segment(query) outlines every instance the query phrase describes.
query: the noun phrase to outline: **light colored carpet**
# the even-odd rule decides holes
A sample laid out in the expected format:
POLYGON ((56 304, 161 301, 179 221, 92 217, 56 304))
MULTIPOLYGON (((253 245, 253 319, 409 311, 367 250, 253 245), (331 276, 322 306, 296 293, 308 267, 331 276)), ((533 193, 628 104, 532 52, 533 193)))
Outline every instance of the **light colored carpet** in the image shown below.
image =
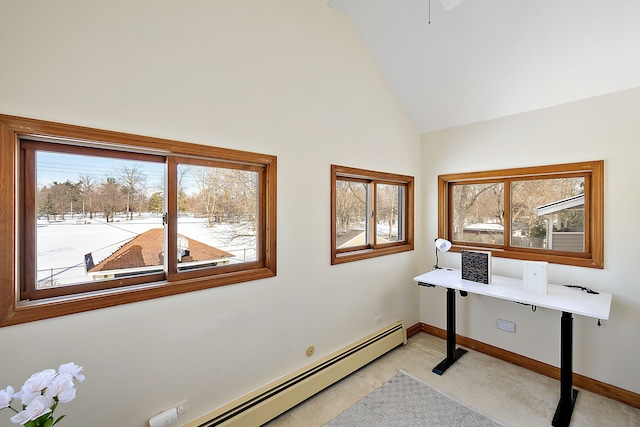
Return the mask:
MULTIPOLYGON (((446 355, 446 341, 426 333, 418 333, 409 338, 407 346, 401 346, 355 372, 266 424, 265 427, 321 427, 363 398, 380 387, 402 369, 445 394, 493 419, 512 427, 533 427, 550 426, 559 398, 560 387, 559 381, 475 351, 471 349, 440 377, 431 371, 446 355)), ((640 427, 640 409, 632 407, 581 389, 571 421, 570 427, 640 427)))
POLYGON ((376 426, 383 427, 447 426, 456 427, 495 427, 503 425, 467 407, 461 403, 443 394, 422 381, 401 370, 396 375, 380 387, 353 405, 323 427, 352 427, 363 426, 372 427, 376 426))

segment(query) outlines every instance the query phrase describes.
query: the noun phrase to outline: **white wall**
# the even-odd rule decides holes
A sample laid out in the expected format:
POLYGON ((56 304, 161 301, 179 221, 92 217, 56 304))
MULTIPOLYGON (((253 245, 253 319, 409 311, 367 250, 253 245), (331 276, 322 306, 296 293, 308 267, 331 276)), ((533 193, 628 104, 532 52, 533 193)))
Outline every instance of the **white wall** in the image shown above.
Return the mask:
MULTIPOLYGON (((420 183, 420 137, 345 15, 327 7, 326 0, 210 1, 178 2, 171 0, 89 2, 82 0, 61 0, 56 2, 0 0, 0 113, 278 155, 278 276, 272 278, 0 329, 0 389, 10 384, 18 389, 30 374, 71 360, 85 368, 87 380, 79 386, 77 400, 61 407, 71 425, 145 426, 149 417, 184 399, 190 399, 186 422, 374 331, 373 318, 382 313, 384 325, 401 319, 411 326, 419 321, 418 290, 411 278, 419 273, 419 250, 330 267, 330 163, 416 176, 420 183), (304 349, 314 344, 316 355, 307 359, 304 349)), ((0 423, 11 414, 2 411, 0 423)), ((421 236, 419 213, 416 232, 421 236)))
MULTIPOLYGON (((574 315, 574 372, 638 393, 640 389, 640 370, 636 367, 640 356, 640 276, 637 272, 640 200, 637 195, 638 169, 637 147, 640 136, 640 88, 545 109, 422 135, 423 145, 422 163, 425 242, 437 235, 437 175, 442 174, 605 159, 605 266, 603 270, 556 265, 549 265, 549 279, 568 283, 583 283, 590 287, 613 294, 610 318, 598 328, 594 319, 574 315)), ((540 308, 534 313, 528 307, 484 297, 458 298, 458 333, 471 338, 559 367, 559 347, 560 313, 540 308), (515 335, 496 329, 497 318, 514 321, 517 325, 515 335)), ((420 321, 442 328, 446 327, 443 290, 421 289, 420 321)), ((522 277, 521 261, 493 258, 493 274, 522 277)), ((460 268, 460 255, 453 252, 441 255, 441 265, 460 268)), ((422 269, 426 270, 433 260, 422 261, 422 269)))

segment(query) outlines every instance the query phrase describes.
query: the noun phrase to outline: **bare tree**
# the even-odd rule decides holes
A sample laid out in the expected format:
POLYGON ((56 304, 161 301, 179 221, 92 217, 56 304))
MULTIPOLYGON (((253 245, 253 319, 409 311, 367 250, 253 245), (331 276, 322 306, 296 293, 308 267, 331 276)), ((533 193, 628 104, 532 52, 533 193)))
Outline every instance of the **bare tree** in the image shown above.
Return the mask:
POLYGON ((188 174, 188 170, 184 168, 178 168, 178 177, 177 181, 178 189, 178 212, 185 212, 188 208, 188 197, 185 188, 184 183, 188 174))
MULTIPOLYGON (((476 183, 455 185, 453 189, 454 223, 453 238, 457 240, 488 243, 503 243, 504 233, 500 231, 493 232, 487 231, 475 235, 464 230, 469 224, 499 224, 503 226, 505 217, 504 206, 504 185, 510 185, 510 223, 511 235, 506 237, 512 239, 511 243, 518 246, 543 247, 542 239, 546 234, 546 223, 536 213, 536 207, 577 195, 583 191, 584 183, 582 178, 551 178, 549 179, 530 179, 514 180, 507 183, 476 183)), ((556 227, 579 227, 584 214, 579 210, 559 213, 556 227)))
POLYGON ((127 219, 133 219, 133 211, 132 204, 136 195, 147 178, 142 174, 140 166, 135 164, 131 165, 123 164, 118 169, 118 181, 122 184, 122 189, 126 197, 126 207, 127 219))
POLYGON ((222 187, 220 205, 221 216, 228 222, 235 222, 244 221, 255 222, 255 214, 257 207, 257 172, 238 170, 223 170, 224 178, 221 183, 222 187))
POLYGON ((384 184, 376 184, 376 212, 377 220, 386 222, 388 225, 387 239, 390 241, 398 239, 397 230, 393 228, 397 223, 398 207, 398 203, 400 187, 396 185, 384 184))
POLYGON ((188 166, 189 173, 194 180, 198 191, 197 200, 197 207, 207 220, 207 227, 210 229, 217 220, 216 216, 220 194, 220 186, 221 174, 219 168, 192 166, 188 166))
POLYGON ((101 209, 105 216, 107 222, 113 221, 115 214, 123 208, 126 204, 122 191, 115 178, 109 177, 100 185, 99 192, 99 202, 101 209))
POLYGON ((453 193, 454 216, 453 233, 454 240, 468 240, 469 236, 463 236, 465 226, 473 223, 494 224, 503 224, 504 207, 503 186, 501 183, 492 183, 486 184, 480 183, 478 184, 464 184, 454 186, 453 193))
POLYGON ((68 181, 61 183, 54 181, 50 187, 44 186, 39 192, 37 203, 42 211, 46 213, 47 217, 52 214, 54 218, 58 215, 63 221, 67 212, 73 214, 78 205, 74 208, 74 204, 80 197, 77 185, 68 181))
POLYGON ((146 185, 146 178, 140 185, 137 192, 135 196, 138 206, 137 211, 138 209, 138 216, 140 216, 142 212, 146 211, 148 207, 148 203, 147 191, 148 189, 146 185))
POLYGON ((352 223, 358 223, 366 221, 366 184, 362 183, 343 180, 336 180, 336 220, 338 229, 347 229, 351 228, 352 223))
MULTIPOLYGON (((583 178, 551 178, 553 179, 517 181, 512 184, 512 229, 522 236, 518 240, 518 245, 532 247, 544 247, 543 241, 547 234, 547 221, 543 218, 538 216, 536 212, 537 207, 578 195, 583 192, 584 182, 583 178)), ((556 212, 555 229, 582 229, 584 224, 584 212, 581 208, 577 210, 564 210, 556 212)))
POLYGON ((89 219, 93 218, 93 215, 96 211, 96 207, 94 207, 94 202, 96 199, 96 189, 97 185, 95 175, 88 175, 80 174, 79 177, 78 186, 80 193, 81 200, 83 204, 83 211, 89 213, 89 219))

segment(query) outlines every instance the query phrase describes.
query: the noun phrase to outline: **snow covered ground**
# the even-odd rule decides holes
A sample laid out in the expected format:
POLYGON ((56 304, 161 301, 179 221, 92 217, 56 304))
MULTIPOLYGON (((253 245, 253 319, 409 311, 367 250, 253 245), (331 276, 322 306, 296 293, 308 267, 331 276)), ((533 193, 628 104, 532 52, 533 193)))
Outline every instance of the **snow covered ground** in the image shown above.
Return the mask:
MULTIPOLYGON (((102 218, 87 219, 73 218, 62 221, 53 221, 39 220, 37 227, 37 259, 38 281, 44 281, 43 286, 51 286, 52 281, 57 286, 82 282, 90 280, 86 274, 84 260, 85 254, 92 254, 94 263, 98 263, 134 237, 152 228, 163 228, 162 219, 151 214, 144 214, 131 220, 125 219, 124 215, 116 218, 115 222, 106 223, 102 218)), ((256 260, 255 238, 247 235, 256 235, 247 224, 222 224, 207 229, 205 218, 180 217, 178 221, 178 233, 187 237, 234 254, 236 262, 256 260)))

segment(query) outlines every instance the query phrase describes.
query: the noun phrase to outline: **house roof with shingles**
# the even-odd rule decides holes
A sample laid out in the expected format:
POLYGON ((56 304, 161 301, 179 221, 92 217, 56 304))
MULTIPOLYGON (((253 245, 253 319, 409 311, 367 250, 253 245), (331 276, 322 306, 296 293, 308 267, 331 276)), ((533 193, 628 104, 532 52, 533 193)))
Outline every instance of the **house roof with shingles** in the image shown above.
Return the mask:
MULTIPOLYGON (((143 267, 158 266, 164 263, 164 228, 153 228, 135 237, 99 263, 88 270, 90 272, 106 271, 141 268, 143 267)), ((190 238, 183 236, 188 241, 188 255, 183 256, 181 262, 194 262, 230 258, 235 256, 232 254, 190 238)))

